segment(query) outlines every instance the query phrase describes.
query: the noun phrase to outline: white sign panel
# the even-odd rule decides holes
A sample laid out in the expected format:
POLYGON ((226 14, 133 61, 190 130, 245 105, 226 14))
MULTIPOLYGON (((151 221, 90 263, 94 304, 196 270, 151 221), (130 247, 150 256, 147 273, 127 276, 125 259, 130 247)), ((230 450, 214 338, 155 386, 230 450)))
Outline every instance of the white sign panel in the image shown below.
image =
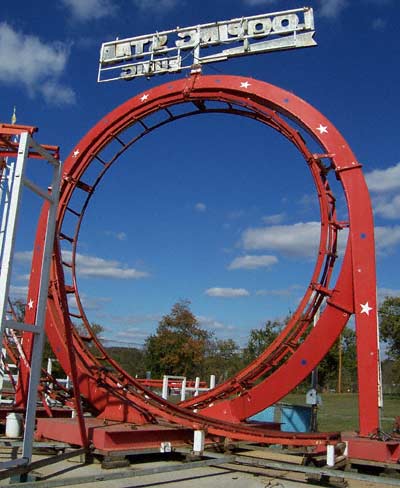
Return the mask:
POLYGON ((182 28, 126 39, 102 43, 98 76, 99 82, 121 79, 129 80, 139 76, 149 77, 158 74, 175 73, 188 68, 194 68, 206 63, 222 61, 233 57, 303 47, 315 46, 313 9, 305 7, 304 8, 266 14, 182 28))

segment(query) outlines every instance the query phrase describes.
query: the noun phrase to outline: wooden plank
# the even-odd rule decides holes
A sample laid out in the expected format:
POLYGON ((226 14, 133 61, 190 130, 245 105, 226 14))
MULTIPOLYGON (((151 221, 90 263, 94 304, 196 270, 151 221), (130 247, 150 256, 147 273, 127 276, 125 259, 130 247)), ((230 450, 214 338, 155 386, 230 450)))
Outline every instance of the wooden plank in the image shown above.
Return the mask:
POLYGON ((301 465, 304 461, 304 456, 286 454, 279 452, 271 450, 250 450, 246 451, 240 452, 240 456, 243 456, 260 459, 265 459, 278 461, 285 462, 292 464, 301 465))

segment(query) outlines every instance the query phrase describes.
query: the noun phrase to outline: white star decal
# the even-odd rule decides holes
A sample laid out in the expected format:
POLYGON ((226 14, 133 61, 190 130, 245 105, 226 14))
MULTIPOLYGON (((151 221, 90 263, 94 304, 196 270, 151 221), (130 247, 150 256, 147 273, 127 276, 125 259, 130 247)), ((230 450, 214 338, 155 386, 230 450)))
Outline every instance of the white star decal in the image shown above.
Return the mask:
POLYGON ((241 82, 241 83, 240 87, 242 88, 246 88, 246 89, 250 86, 252 85, 247 81, 245 82, 241 82))
POLYGON ((319 131, 321 135, 324 133, 328 133, 328 129, 327 126, 324 126, 321 124, 315 129, 319 131))
POLYGON ((73 154, 73 157, 76 158, 80 153, 79 149, 76 149, 73 154))
POLYGON ((369 316, 369 312, 374 309, 371 307, 370 307, 368 302, 364 303, 366 304, 360 304, 361 308, 361 314, 365 313, 368 317, 369 316))
POLYGON ((28 303, 28 309, 31 310, 33 309, 34 302, 31 298, 28 303))
POLYGON ((143 102, 147 100, 149 96, 148 94, 145 94, 139 99, 143 102))

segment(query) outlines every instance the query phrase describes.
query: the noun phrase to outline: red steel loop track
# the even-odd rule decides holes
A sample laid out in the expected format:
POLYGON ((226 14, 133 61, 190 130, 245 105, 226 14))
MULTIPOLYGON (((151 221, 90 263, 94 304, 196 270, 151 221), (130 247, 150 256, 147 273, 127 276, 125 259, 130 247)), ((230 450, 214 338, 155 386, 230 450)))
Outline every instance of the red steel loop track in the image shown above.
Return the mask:
MULTIPOLYGON (((337 437, 333 434, 297 434, 257 429, 241 422, 282 398, 306 377, 331 348, 352 314, 356 315, 359 370, 360 408, 360 433, 367 436, 378 428, 378 386, 369 380, 377 373, 378 361, 376 330, 376 287, 373 224, 370 200, 360 165, 337 129, 317 110, 291 93, 257 80, 233 76, 195 76, 161 85, 134 97, 114 110, 96 124, 74 149, 65 161, 57 222, 57 239, 52 260, 46 329, 53 350, 68 376, 75 371, 80 393, 91 406, 93 412, 103 418, 144 423, 172 422, 180 425, 205 429, 211 434, 237 439, 288 444, 317 444, 337 437), (164 125, 185 117, 213 113, 225 113, 254 119, 278 131, 300 151, 311 172, 319 200, 321 223, 320 242, 312 277, 298 308, 280 335, 256 360, 235 376, 211 391, 176 406, 162 399, 144 387, 112 360, 92 332, 79 295, 76 272, 76 255, 79 234, 86 209, 98 185, 113 163, 142 137, 164 125), (348 208, 348 222, 337 221, 334 196, 326 178, 331 171, 342 185, 348 208), (337 258, 338 232, 345 227, 349 229, 346 249, 338 275, 332 286, 332 274, 337 258), (73 321, 80 321, 88 331, 83 335, 74 328, 73 321), (72 312, 68 305, 68 296, 74 296, 78 312, 72 312), (311 137, 320 149, 316 152, 309 149, 306 140, 311 137), (320 308, 322 313, 313 328, 313 318, 320 308)), ((42 258, 44 219, 43 215, 38 226, 28 298, 36 300, 39 278, 36 273, 42 258)), ((29 371, 22 367, 22 378, 18 399, 23 403, 29 371)), ((23 343, 26 356, 30 354, 31 338, 26 333, 23 343)), ((35 309, 27 311, 27 321, 32 324, 35 309)))

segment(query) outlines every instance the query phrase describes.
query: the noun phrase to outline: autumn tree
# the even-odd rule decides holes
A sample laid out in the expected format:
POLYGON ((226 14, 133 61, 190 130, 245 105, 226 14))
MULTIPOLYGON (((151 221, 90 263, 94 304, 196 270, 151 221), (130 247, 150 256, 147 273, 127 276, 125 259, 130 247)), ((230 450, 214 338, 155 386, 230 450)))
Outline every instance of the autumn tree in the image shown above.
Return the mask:
POLYGON ((151 371, 154 377, 160 377, 165 374, 170 375, 181 375, 191 378, 203 374, 207 348, 212 337, 210 333, 201 328, 196 318, 190 309, 190 302, 186 300, 182 300, 173 305, 171 312, 160 320, 155 334, 148 337, 145 342, 146 364, 147 369, 151 371))

